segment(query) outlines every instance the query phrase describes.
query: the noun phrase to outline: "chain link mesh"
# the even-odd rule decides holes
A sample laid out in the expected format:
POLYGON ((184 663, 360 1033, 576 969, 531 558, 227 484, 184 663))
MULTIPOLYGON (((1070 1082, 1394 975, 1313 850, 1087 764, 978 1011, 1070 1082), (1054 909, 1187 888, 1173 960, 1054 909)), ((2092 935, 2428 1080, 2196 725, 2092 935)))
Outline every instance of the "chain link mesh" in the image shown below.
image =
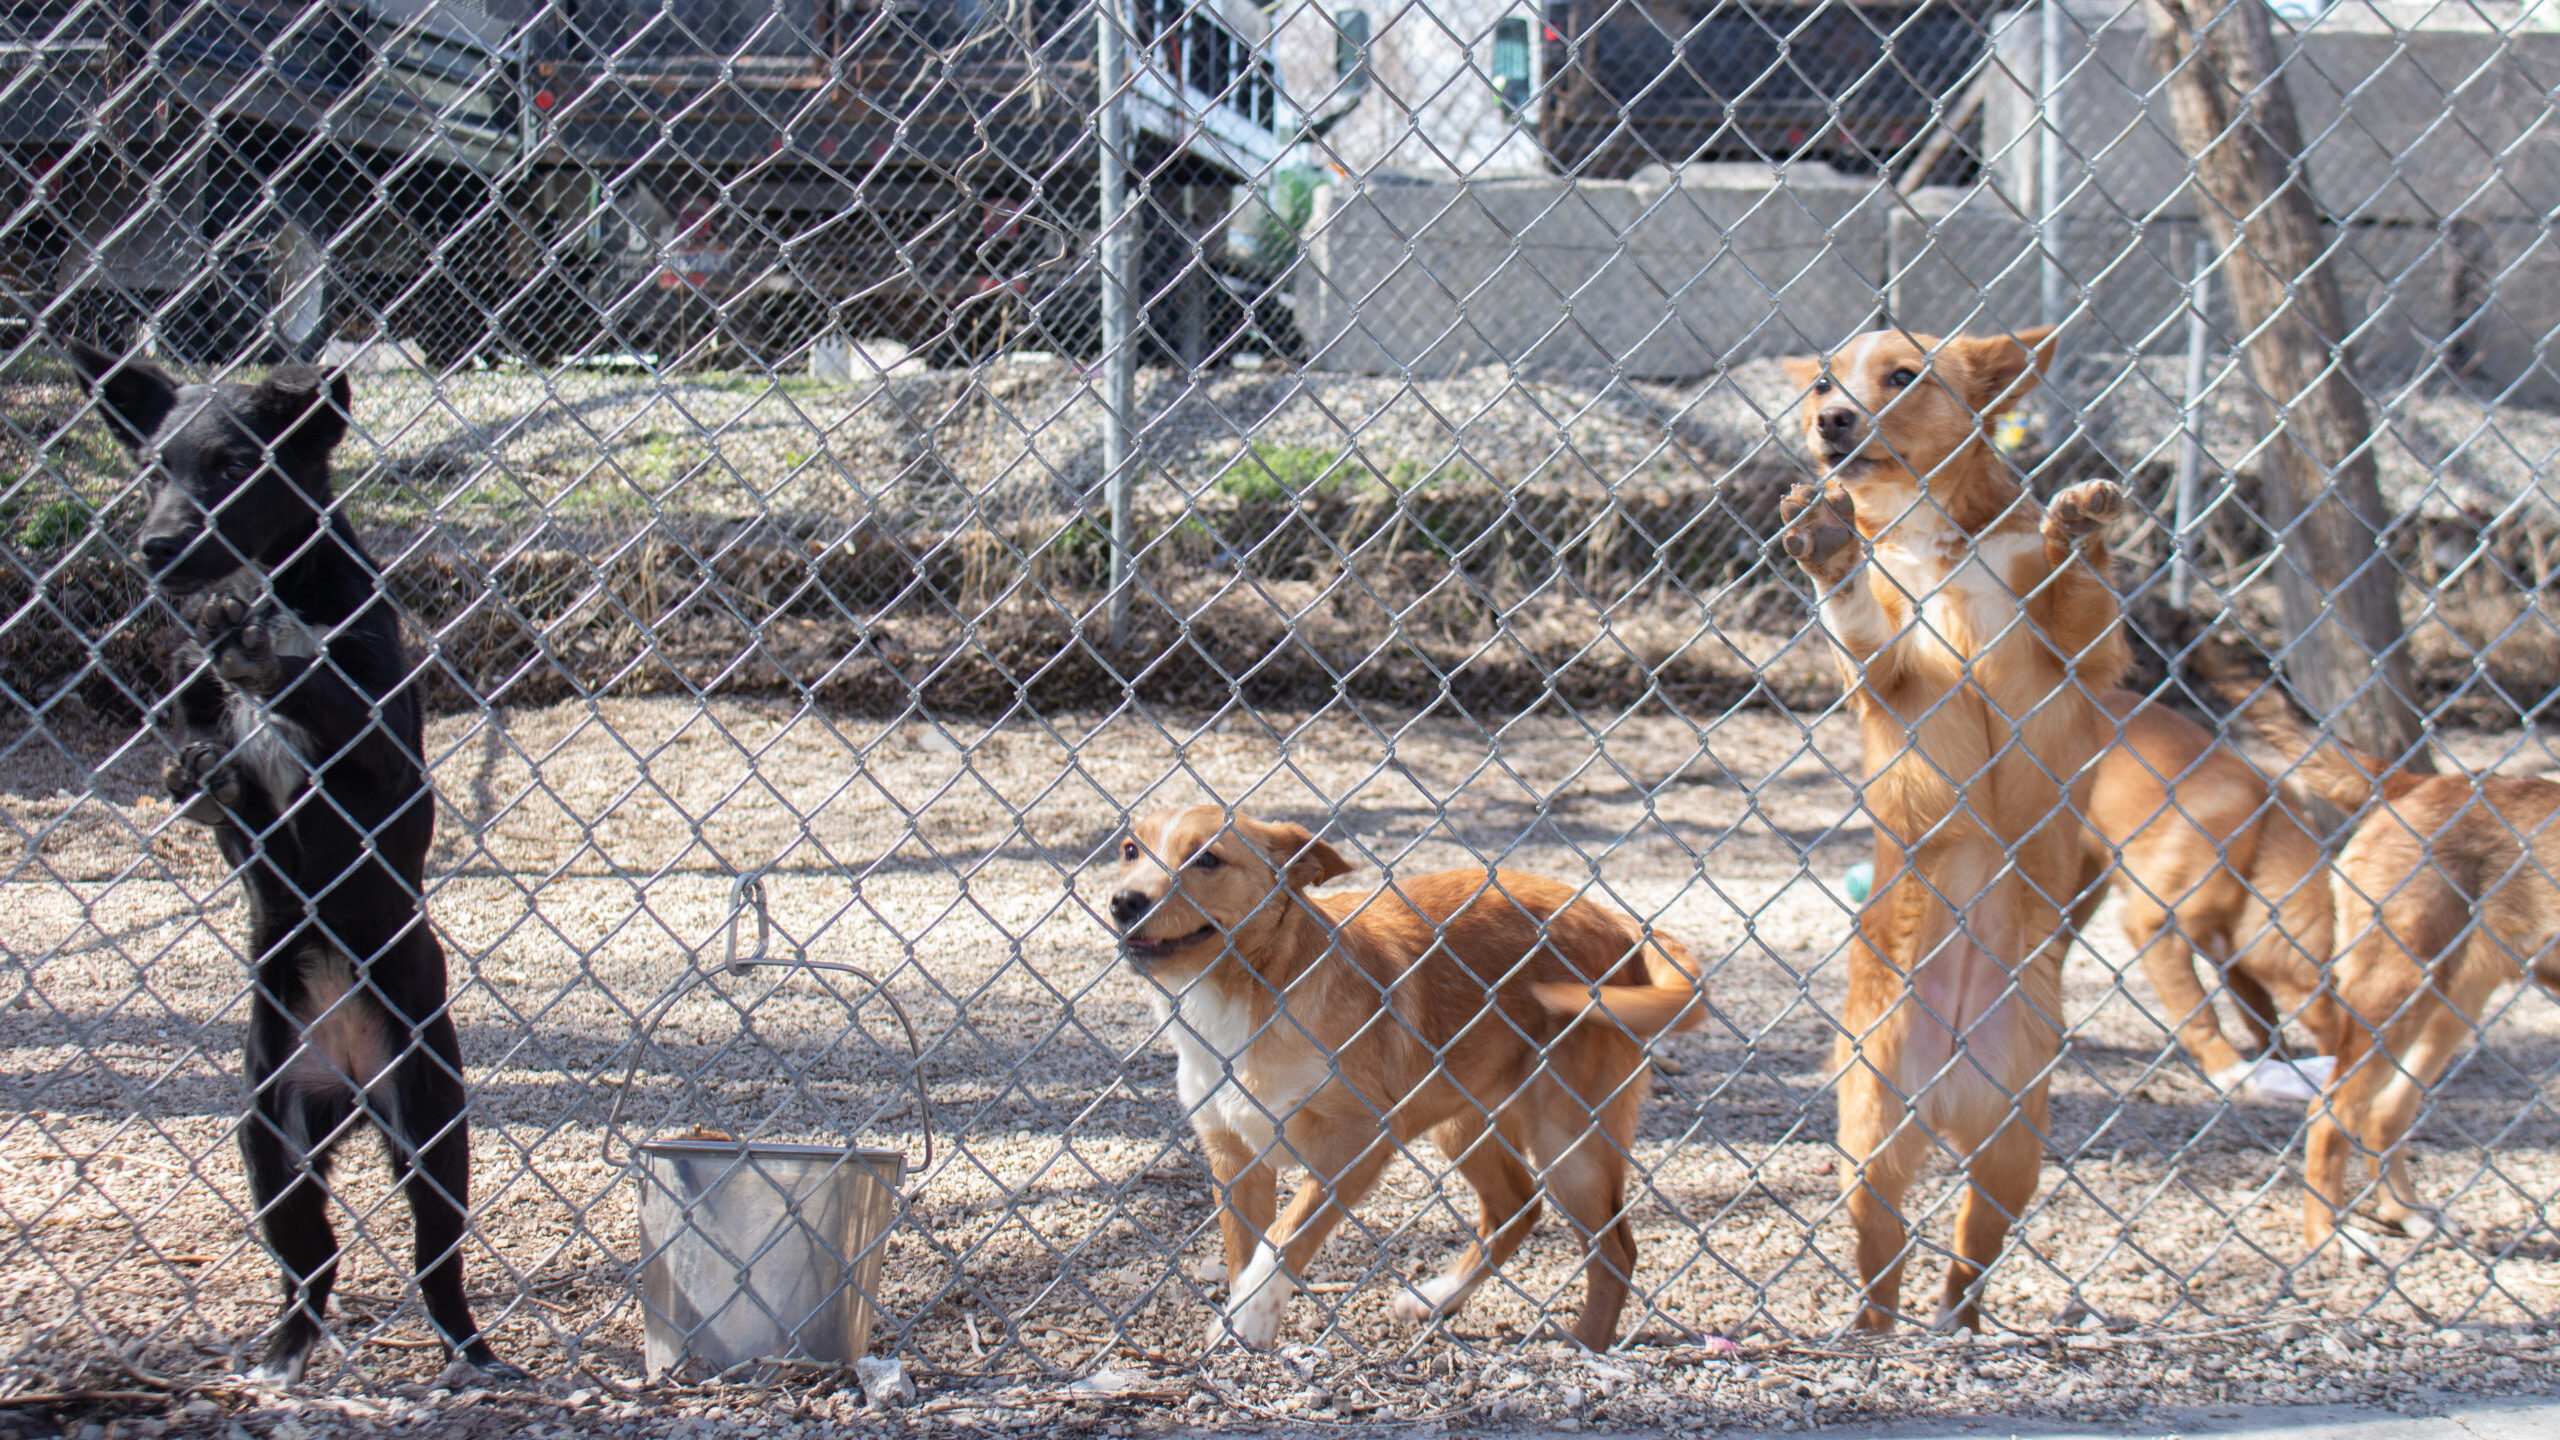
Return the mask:
MULTIPOLYGON (((1816 472, 1784 360, 1881 325, 1943 335, 2063 325, 2044 395, 1994 426, 2000 456, 2042 497, 2092 477, 2124 487, 2112 573, 2149 703, 2225 723, 2199 657, 2238 654, 2344 718, 2395 696, 2454 765, 2526 775, 2555 767, 2537 727, 2560 670, 2550 581, 2560 285, 2549 6, 2350 3, 2273 20, 2273 79, 2241 95, 2230 135, 2279 135, 2262 102, 2283 89, 2342 327, 2304 354, 2370 411, 2370 432, 2317 463, 2375 477, 2348 581, 2400 624, 2346 676, 2288 598, 2318 522, 2287 498, 2283 450, 2311 404, 2267 379, 2313 271, 2286 277, 2276 319, 2247 311, 2244 266, 2269 265, 2276 208, 2233 209, 2182 139, 2177 75, 2142 5, 1565 0, 1532 5, 869 0, 9 0, 0 6, 0 749, 7 1115, 0 1117, 5 1386, 227 1373, 271 1320, 275 1284, 232 1136, 252 1098, 238 1059, 255 1008, 241 879, 161 791, 181 623, 130 554, 151 490, 63 356, 74 340, 216 380, 310 362, 353 384, 335 509, 367 538, 411 644, 438 820, 426 885, 472 1090, 471 1300, 500 1350, 533 1370, 643 1378, 642 1235, 620 1149, 687 1130, 921 1152, 927 1092, 942 1138, 877 1247, 874 1348, 959 1376, 1189 1359, 1223 1303, 1215 1192, 1178 1093, 1175 1019, 1116 955, 1107 907, 1131 822, 1179 802, 1307 825, 1376 883, 1486 866, 1550 876, 1687 944, 1703 962, 1713 1022, 1648 1044, 1654 1086, 1630 1146, 1634 1353, 1716 1335, 1817 1344, 1857 1310, 1832 1057, 1874 825, 1859 801, 1865 757, 1803 575, 1775 548, 1781 495, 1816 472), (763 874, 775 952, 853 964, 877 981, 715 975, 736 876, 763 874), (1103 111, 1117 109, 1127 204, 1104 196, 1103 111), (883 997, 915 1020, 922 1058, 880 1022, 883 997), (1097 228, 1116 212, 1126 315, 1097 228)), ((2559 1015, 2538 987, 2462 995, 2439 1075, 2387 1043, 2366 1077, 2405 1081, 2420 1223, 2355 1161, 2342 1204, 2407 1222, 2347 1266, 2302 1244, 2306 1110, 2273 1057, 2321 1049, 2309 1010, 2252 1018, 2229 936, 2191 935, 2190 892, 2124 867, 2065 963, 2041 1180, 1983 1294, 2006 1330, 2105 1324, 2165 1338, 2311 1319, 2399 1331, 2549 1325, 2560 1305, 2559 1015)), ((2166 774, 2149 835, 2190 834, 2341 994, 2341 956, 2398 945, 2396 897, 2550 906, 2543 803, 2498 809, 2501 864, 2456 875, 2434 856, 2329 913, 2327 865, 2361 820, 2198 762, 2166 774), (2262 882, 2228 817, 2233 785, 2310 838, 2306 866, 2262 882)), ((1392 1320, 1393 1295, 1474 1229, 1470 1192, 1419 1146, 1313 1263, 1284 1339, 1499 1352, 1572 1320, 1587 1240, 1555 1219, 1425 1343, 1392 1320)), ((346 1252, 327 1366, 396 1379, 441 1363, 409 1277, 408 1214, 378 1166, 350 1162, 330 1181, 346 1252)), ((1962 1190, 1948 1162, 1907 1201, 1916 1285, 1933 1282, 1962 1190)), ((2500 981, 2551 970, 2539 930, 2462 929, 2500 981)), ((2224 748, 2284 777, 2290 763, 2233 727, 2224 748)))

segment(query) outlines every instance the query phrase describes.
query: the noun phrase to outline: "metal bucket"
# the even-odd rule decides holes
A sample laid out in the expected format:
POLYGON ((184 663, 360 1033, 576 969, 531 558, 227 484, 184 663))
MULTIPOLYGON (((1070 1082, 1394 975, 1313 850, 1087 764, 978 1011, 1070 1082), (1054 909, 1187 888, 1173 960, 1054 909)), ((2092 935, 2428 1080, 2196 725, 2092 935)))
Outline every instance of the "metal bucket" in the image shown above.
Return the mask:
MULTIPOLYGON (((715 1374, 758 1362, 851 1365, 868 1351, 885 1243, 898 1218, 908 1159, 904 1152, 879 1148, 754 1141, 702 1133, 635 1145, 629 1162, 637 1185, 646 1366, 652 1380, 689 1365, 715 1374)), ((925 1140, 923 1168, 930 1168, 933 1138, 930 1099, 923 1086, 917 1037, 903 1010, 873 976, 849 965, 764 954, 771 932, 761 874, 742 878, 733 891, 724 972, 735 976, 770 967, 839 973, 865 980, 894 1013, 908 1038, 925 1140), (736 922, 751 907, 759 928, 751 954, 740 955, 736 922)), ((636 1050, 605 1127, 608 1158, 622 1103, 650 1034, 675 1004, 717 972, 697 970, 643 1015, 636 1050)))
POLYGON ((638 1185, 646 1364, 652 1379, 692 1361, 715 1373, 760 1360, 794 1360, 847 1365, 867 1353, 885 1242, 897 1212, 906 1159, 902 1151, 681 1139, 644 1142, 632 1157, 638 1185))

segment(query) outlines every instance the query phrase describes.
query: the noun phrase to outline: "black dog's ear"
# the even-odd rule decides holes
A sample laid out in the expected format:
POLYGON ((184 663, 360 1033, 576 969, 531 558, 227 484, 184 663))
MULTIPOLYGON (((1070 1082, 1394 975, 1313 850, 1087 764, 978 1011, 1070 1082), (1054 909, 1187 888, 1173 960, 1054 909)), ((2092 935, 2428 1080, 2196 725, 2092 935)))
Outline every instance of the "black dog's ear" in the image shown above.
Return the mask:
POLYGON ((149 360, 115 354, 74 339, 67 344, 68 353, 97 402, 103 420, 128 449, 138 451, 157 430, 174 405, 180 383, 149 360))
POLYGON ((272 371, 258 387, 257 402, 277 438, 274 443, 276 450, 309 450, 325 457, 344 437, 351 411, 351 387, 343 370, 324 374, 308 367, 290 364, 272 371))

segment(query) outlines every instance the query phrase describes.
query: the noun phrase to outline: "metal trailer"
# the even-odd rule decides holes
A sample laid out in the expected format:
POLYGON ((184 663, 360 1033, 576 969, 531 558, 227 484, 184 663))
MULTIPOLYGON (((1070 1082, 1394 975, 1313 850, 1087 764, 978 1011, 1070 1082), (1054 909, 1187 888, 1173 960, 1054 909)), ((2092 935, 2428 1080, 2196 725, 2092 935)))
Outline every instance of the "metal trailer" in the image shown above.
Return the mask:
POLYGON ((1721 160, 1821 160, 1853 172, 1876 171, 1914 142, 1973 75, 1985 56, 1991 7, 1976 0, 1906 3, 1771 3, 1767 0, 1555 0, 1546 9, 1544 56, 1547 79, 1539 128, 1550 165, 1560 173, 1625 179, 1646 165, 1721 160))
POLYGON ((141 327, 152 348, 197 366, 314 355, 336 334, 392 333, 451 356, 481 347, 533 260, 508 192, 523 149, 513 31, 531 15, 531 0, 372 0, 324 5, 298 0, 123 0, 119 3, 14 0, 0 17, 0 275, 16 322, 125 342, 141 327))
MULTIPOLYGON (((951 362, 1015 346, 1088 356, 1097 346, 1094 12, 1087 0, 782 0, 561 0, 560 23, 534 31, 527 85, 540 189, 565 262, 580 269, 590 348, 647 354, 660 362, 782 363, 818 335, 892 338, 951 362)), ((1262 36, 1209 4, 1137 0, 1126 21, 1134 42, 1128 103, 1149 291, 1147 348, 1161 357, 1202 361, 1237 333, 1264 286, 1220 264, 1233 188, 1270 168, 1291 125, 1262 36)))

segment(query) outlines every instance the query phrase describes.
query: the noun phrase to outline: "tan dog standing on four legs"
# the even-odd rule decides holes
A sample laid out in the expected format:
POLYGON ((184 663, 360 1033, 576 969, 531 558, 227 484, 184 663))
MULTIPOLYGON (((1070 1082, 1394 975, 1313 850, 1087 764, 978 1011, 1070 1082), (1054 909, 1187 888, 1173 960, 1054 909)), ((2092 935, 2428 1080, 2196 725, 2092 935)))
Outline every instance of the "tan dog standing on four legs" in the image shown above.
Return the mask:
POLYGON ((2100 531, 2123 505, 2116 486, 2094 481, 2071 487, 2040 511, 1987 441, 1987 422, 2029 392, 2053 356, 2049 330, 1949 340, 1878 331, 1856 337, 1826 360, 1788 361, 1791 377, 1811 391, 1805 423, 1827 479, 1786 497, 1784 546, 1812 581, 1865 742, 1868 776, 1861 798, 1877 827, 1875 890, 1852 936, 1839 1063, 1840 1144, 1854 1162, 1844 1180, 1864 1298, 1860 1327, 1887 1330, 1897 1316, 1908 1235, 1901 1204, 1929 1151, 1942 1146, 1966 1162, 1969 1178, 1939 1320, 1979 1328, 1979 1282, 2039 1184, 2050 1068, 2058 1052, 2066 912, 2081 890, 2088 766, 2114 740, 2115 722, 2091 697, 2118 683, 2129 661, 2100 531))
POLYGON ((2533 777, 2412 773, 2313 734, 2271 688, 2250 699, 2246 713, 2273 745, 2295 763, 2299 780, 2360 820, 2334 861, 2337 953, 2329 976, 2341 1012, 2334 1074, 2326 1093, 2311 1102, 2305 1148, 2304 1238, 2313 1254, 2336 1238, 2351 1256, 2378 1256, 2377 1238, 2350 1218, 2360 1209, 2386 1230, 2421 1237, 2453 1228, 2447 1216, 2420 1202, 2406 1164, 2405 1143, 2430 1091, 2457 1056, 2477 1039, 2492 996, 2505 985, 2528 978, 2560 995, 2560 785, 2533 777), (2347 1169, 2358 1154, 2380 1181, 2367 1198, 2347 1195, 2347 1169))
MULTIPOLYGON (((2130 691, 2114 689, 2097 698, 2122 724, 2122 738, 2099 759, 2085 812, 2090 845, 2074 927, 2084 932, 2111 886, 2123 899, 2122 926, 2182 1044, 2219 1089, 2232 1090, 2265 1073, 2226 1036, 2195 964, 2199 954, 2214 965, 2234 997, 2252 1049, 2264 1049, 2289 1016, 2309 1029, 2322 1056, 2335 1053, 2341 1016, 2323 981, 2332 946, 2334 909, 2325 850, 2299 802, 2196 721, 2130 691)), ((2305 1099, 2304 1089, 2270 1091, 2280 1098, 2305 1099)))
POLYGON ((1611 1345, 1637 1256, 1625 1210, 1627 1157, 1649 1080, 1645 1038, 1703 1026, 1707 1007, 1696 961, 1676 942, 1554 880, 1484 868, 1399 880, 1376 893, 1316 896, 1307 891, 1352 869, 1334 849, 1295 824, 1268 824, 1208 805, 1154 814, 1133 827, 1110 908, 1128 963, 1162 990, 1179 1056, 1178 1088, 1218 1185, 1231 1300, 1208 1337, 1267 1349, 1310 1260, 1397 1154, 1428 1133, 1480 1197, 1478 1239, 1440 1276, 1398 1295, 1395 1313, 1413 1323, 1448 1315, 1527 1238, 1544 1195, 1566 1213, 1588 1253, 1586 1301, 1573 1337, 1595 1351, 1611 1345), (1294 1158, 1310 1176, 1275 1225, 1276 1167, 1294 1158))

